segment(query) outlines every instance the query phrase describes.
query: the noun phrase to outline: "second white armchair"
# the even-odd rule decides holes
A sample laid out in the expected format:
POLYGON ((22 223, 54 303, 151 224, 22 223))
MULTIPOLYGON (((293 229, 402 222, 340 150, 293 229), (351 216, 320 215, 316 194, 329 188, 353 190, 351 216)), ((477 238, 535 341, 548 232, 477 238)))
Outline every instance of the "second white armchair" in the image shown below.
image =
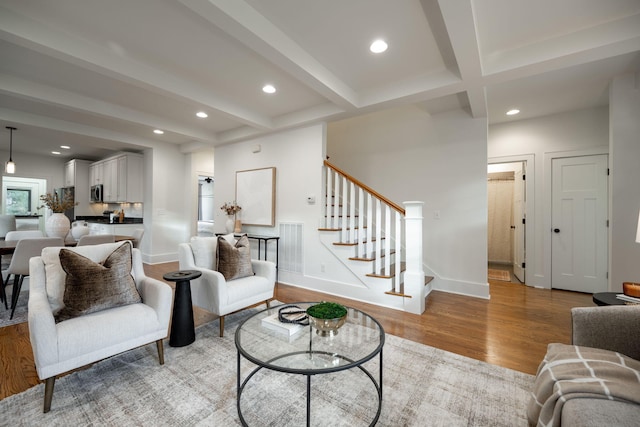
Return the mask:
POLYGON ((251 259, 251 267, 253 274, 227 281, 222 273, 217 270, 216 252, 217 248, 217 237, 193 237, 190 243, 183 243, 179 245, 179 270, 197 270, 202 272, 202 276, 191 281, 192 304, 220 316, 220 337, 224 335, 224 316, 239 310, 264 302, 268 305, 274 296, 276 269, 274 262, 251 259))

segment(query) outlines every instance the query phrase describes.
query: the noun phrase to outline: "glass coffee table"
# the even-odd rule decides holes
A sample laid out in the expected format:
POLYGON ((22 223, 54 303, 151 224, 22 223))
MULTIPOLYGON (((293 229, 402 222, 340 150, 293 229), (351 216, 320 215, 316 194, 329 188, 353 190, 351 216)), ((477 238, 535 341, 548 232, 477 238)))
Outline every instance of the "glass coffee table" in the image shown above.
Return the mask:
MULTIPOLYGON (((377 423, 381 410, 383 389, 382 380, 385 333, 381 325, 374 318, 359 310, 347 307, 348 311, 346 322, 333 336, 321 336, 310 326, 296 326, 291 336, 286 327, 263 319, 277 317, 279 309, 286 306, 296 306, 303 310, 316 303, 306 302, 281 305, 264 310, 245 320, 237 329, 235 335, 235 343, 237 350, 237 408, 241 423, 247 426, 242 409, 242 398, 244 390, 251 388, 253 377, 264 368, 282 373, 306 376, 306 425, 310 426, 311 414, 312 376, 335 373, 357 368, 375 388, 372 399, 377 399, 377 405, 373 406, 371 427, 377 423), (377 378, 363 365, 377 356, 379 360, 377 378), (242 381, 242 357, 256 365, 242 381)), ((326 391, 313 389, 314 396, 326 391)))

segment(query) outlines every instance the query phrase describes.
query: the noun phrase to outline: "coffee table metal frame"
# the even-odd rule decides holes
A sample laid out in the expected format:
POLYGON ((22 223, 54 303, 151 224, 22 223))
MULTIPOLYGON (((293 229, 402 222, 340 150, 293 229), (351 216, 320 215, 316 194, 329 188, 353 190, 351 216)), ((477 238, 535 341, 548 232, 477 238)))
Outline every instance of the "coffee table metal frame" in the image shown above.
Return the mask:
MULTIPOLYGON (((315 375, 330 373, 351 369, 356 367, 366 374, 375 387, 378 395, 378 405, 376 414, 370 426, 374 426, 377 422, 381 413, 383 390, 383 348, 385 340, 384 329, 377 320, 362 311, 348 307, 350 315, 355 311, 365 316, 375 323, 379 329, 380 335, 378 346, 368 354, 356 360, 330 352, 313 350, 312 342, 316 331, 310 326, 306 326, 309 344, 307 350, 284 353, 267 360, 262 360, 244 349, 241 344, 241 336, 243 325, 265 312, 276 313, 279 306, 263 310, 250 317, 238 326, 235 335, 235 343, 237 351, 237 409, 242 426, 248 426, 241 409, 241 397, 243 391, 253 376, 264 368, 274 371, 286 373, 303 375, 307 376, 306 387, 306 408, 307 416, 306 425, 310 427, 311 395, 311 377, 315 375), (339 358, 349 363, 344 365, 314 369, 303 369, 286 367, 273 364, 279 360, 300 355, 307 354, 311 357, 315 355, 326 355, 339 358), (377 355, 379 356, 379 376, 377 380, 363 365, 377 355), (241 378, 241 356, 258 366, 242 381, 241 378)), ((302 302, 285 305, 311 305, 316 303, 302 302)))

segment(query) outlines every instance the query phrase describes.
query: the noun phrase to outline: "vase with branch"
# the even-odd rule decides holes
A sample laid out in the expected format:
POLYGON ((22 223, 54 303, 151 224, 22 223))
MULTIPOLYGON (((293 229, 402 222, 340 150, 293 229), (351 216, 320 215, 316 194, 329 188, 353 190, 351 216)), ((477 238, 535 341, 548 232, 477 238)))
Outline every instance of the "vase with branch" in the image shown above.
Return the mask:
POLYGON ((237 232, 241 231, 240 230, 241 226, 242 225, 238 224, 239 220, 236 220, 236 216, 242 208, 234 202, 227 202, 219 208, 224 211, 227 215, 227 219, 225 223, 225 228, 227 233, 234 232, 234 229, 238 229, 237 232))
POLYGON ((48 237, 60 237, 64 239, 67 235, 70 229, 70 221, 64 213, 78 204, 71 193, 66 193, 61 199, 57 193, 47 193, 47 194, 39 196, 43 204, 37 208, 40 209, 46 207, 52 211, 52 215, 48 217, 45 223, 45 230, 48 237))

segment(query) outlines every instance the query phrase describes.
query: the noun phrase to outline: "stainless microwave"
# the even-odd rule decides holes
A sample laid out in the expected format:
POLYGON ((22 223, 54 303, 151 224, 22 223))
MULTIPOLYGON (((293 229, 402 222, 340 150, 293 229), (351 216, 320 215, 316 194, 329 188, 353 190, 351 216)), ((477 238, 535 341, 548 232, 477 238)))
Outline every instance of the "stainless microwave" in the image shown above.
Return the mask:
POLYGON ((103 202, 103 185, 101 184, 97 184, 99 185, 95 185, 91 186, 91 202, 103 202))

